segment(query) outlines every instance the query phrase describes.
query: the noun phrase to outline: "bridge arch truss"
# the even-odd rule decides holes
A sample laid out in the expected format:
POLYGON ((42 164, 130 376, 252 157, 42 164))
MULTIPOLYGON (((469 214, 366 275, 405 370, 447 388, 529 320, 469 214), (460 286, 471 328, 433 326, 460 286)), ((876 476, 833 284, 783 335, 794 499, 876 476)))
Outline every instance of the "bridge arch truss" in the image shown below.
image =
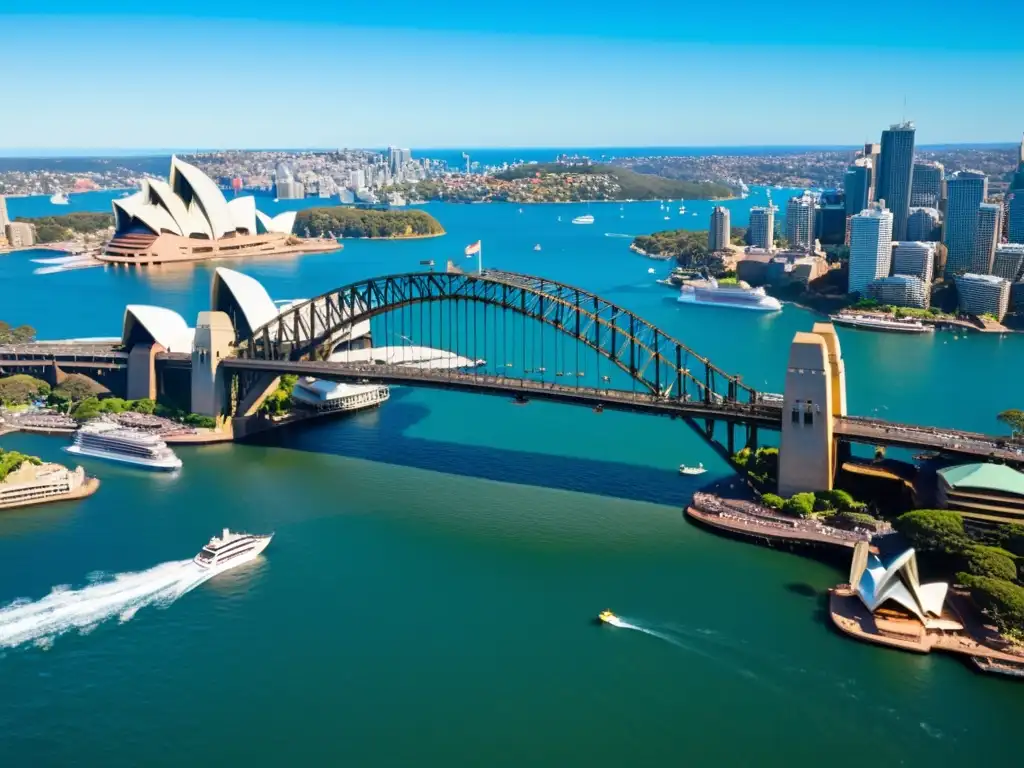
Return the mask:
POLYGON ((270 361, 326 361, 331 354, 333 341, 342 329, 365 320, 418 305, 464 302, 511 312, 562 332, 630 376, 635 384, 656 397, 717 404, 726 402, 757 403, 758 392, 635 314, 588 291, 551 280, 509 272, 487 271, 479 275, 452 271, 400 274, 357 281, 292 307, 238 343, 238 358, 270 361))

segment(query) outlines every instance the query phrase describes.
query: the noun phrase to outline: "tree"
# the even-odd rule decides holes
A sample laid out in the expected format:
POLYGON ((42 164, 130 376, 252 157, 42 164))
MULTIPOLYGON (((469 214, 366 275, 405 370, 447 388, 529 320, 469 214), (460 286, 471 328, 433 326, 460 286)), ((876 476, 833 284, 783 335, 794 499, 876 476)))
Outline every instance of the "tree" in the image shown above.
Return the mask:
POLYGON ((71 412, 72 417, 77 421, 82 422, 88 421, 97 417, 103 412, 98 398, 94 397, 90 397, 81 401, 75 406, 71 412))
POLYGON ((20 344, 31 343, 36 340, 36 331, 33 327, 26 325, 21 325, 16 327, 12 327, 4 321, 0 321, 0 344, 20 344))
POLYGON ((964 573, 957 574, 957 580, 970 588, 972 597, 977 605, 989 616, 1000 630, 1020 632, 1024 627, 1024 588, 1010 582, 990 577, 964 573))
POLYGON ((923 509, 904 513, 895 520, 894 527, 907 538, 916 549, 923 552, 952 553, 960 553, 970 544, 965 532, 962 518, 956 511, 923 509))
POLYGON ((144 398, 132 402, 130 408, 131 411, 143 414, 153 414, 156 406, 155 402, 152 399, 144 398))
POLYGON ((789 515, 803 517, 808 517, 814 512, 814 504, 815 498, 813 493, 806 492, 796 494, 786 501, 783 506, 782 511, 789 515))
POLYGON ((976 544, 968 547, 964 555, 965 567, 967 572, 973 575, 1011 581, 1017 579, 1017 567, 1011 555, 1005 550, 995 547, 976 544))
POLYGON ((0 380, 0 404, 10 406, 27 404, 41 398, 46 398, 50 393, 50 387, 46 382, 24 374, 17 374, 0 380))
POLYGON ((846 491, 839 489, 816 492, 815 496, 818 501, 824 504, 829 508, 844 512, 853 512, 862 510, 864 505, 855 501, 853 497, 846 491))
POLYGON ((101 400, 99 407, 100 412, 116 414, 121 413, 129 409, 130 402, 120 398, 112 397, 101 400))
POLYGON ((997 529, 997 539, 1001 546, 1014 555, 1024 558, 1024 525, 1018 524, 1004 524, 997 529))
POLYGON ((101 386, 88 377, 81 374, 69 374, 65 381, 56 387, 54 391, 66 397, 69 402, 79 402, 91 397, 104 390, 101 386))
POLYGON ((780 496, 770 493, 766 493, 761 496, 761 503, 768 508, 778 511, 782 510, 785 502, 780 496))
POLYGON ((1001 412, 996 416, 997 420, 1010 428, 1012 438, 1018 439, 1024 436, 1024 410, 1014 409, 1010 409, 1001 412))

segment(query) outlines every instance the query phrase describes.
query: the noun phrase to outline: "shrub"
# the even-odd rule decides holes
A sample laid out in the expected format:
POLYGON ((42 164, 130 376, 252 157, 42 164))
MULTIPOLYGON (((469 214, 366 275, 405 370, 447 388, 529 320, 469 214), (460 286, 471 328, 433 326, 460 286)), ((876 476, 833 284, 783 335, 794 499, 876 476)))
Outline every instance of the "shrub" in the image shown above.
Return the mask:
POLYGON ((746 467, 749 462, 753 452, 747 446, 733 455, 732 459, 735 464, 741 467, 746 467))
POLYGON ((910 540, 915 549, 923 552, 956 553, 962 552, 969 544, 969 540, 964 531, 963 519, 958 513, 945 510, 933 510, 923 509, 905 513, 896 519, 894 525, 896 529, 910 540))
POLYGON ((54 390, 55 393, 59 393, 70 402, 78 402, 86 399, 103 391, 103 387, 93 380, 88 377, 81 374, 69 374, 63 383, 57 386, 54 390))
POLYGON ((811 515, 814 510, 814 502, 815 498, 813 493, 806 492, 796 494, 785 502, 783 506, 783 511, 788 514, 801 517, 807 517, 811 515))
POLYGON ((778 511, 782 510, 785 502, 780 496, 770 493, 766 493, 761 496, 761 503, 768 508, 778 511))
POLYGON ((1008 552, 1000 548, 976 544, 968 547, 964 554, 965 567, 968 573, 976 576, 987 577, 1009 581, 1015 580, 1017 576, 1016 564, 1008 552))
POLYGON ((1021 631, 1024 627, 1024 588, 1007 581, 989 577, 965 573, 957 574, 957 581, 968 586, 971 590, 972 597, 977 604, 993 621, 1001 631, 1021 631))
POLYGON ((46 398, 50 393, 50 386, 44 381, 25 374, 16 374, 0 380, 0 404, 9 406, 26 404, 41 398, 46 398))
POLYGON ((72 417, 81 423, 98 417, 102 412, 100 401, 93 396, 81 401, 75 406, 71 412, 72 417))
POLYGON ((840 511, 854 511, 858 506, 858 504, 848 492, 838 489, 816 492, 815 495, 816 499, 825 503, 828 507, 836 509, 840 511))
POLYGON ((130 402, 120 398, 112 397, 100 401, 99 408, 101 412, 115 414, 123 412, 129 408, 130 402))
POLYGON ((998 538, 1000 545, 1011 553, 1020 557, 1024 557, 1024 525, 1018 524, 1006 524, 999 527, 997 531, 998 538))
POLYGON ((145 398, 137 400, 131 402, 130 409, 131 411, 143 414, 153 414, 156 406, 155 402, 151 399, 145 398))

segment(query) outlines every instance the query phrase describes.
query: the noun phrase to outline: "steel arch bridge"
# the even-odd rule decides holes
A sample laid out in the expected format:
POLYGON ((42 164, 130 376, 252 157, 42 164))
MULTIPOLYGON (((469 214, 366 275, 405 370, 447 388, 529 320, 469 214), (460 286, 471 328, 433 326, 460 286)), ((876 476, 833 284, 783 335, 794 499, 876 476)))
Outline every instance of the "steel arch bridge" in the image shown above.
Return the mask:
MULTIPOLYGON (((634 313, 590 292, 552 280, 509 272, 486 271, 479 275, 452 271, 400 274, 357 281, 290 308, 237 344, 238 359, 281 363, 280 370, 287 371, 290 363, 327 361, 339 332, 357 323, 389 313, 415 311, 411 308, 441 303, 458 306, 477 305, 520 316, 561 332, 623 372, 654 398, 712 405, 757 404, 762 400, 758 392, 634 313)), ((459 334, 459 324, 465 322, 465 333, 488 340, 487 312, 482 313, 484 328, 469 328, 469 312, 462 321, 456 316, 454 334, 459 334)), ((449 371, 436 371, 435 376, 443 380, 449 371)))

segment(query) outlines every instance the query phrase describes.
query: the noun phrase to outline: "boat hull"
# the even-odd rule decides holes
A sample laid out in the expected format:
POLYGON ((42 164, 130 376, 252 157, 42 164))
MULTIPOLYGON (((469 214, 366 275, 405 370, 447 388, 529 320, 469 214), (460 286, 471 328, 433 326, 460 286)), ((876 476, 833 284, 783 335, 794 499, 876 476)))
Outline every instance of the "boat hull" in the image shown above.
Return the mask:
POLYGON ((679 303, 702 306, 718 307, 732 309, 737 309, 762 312, 776 312, 782 310, 782 305, 777 300, 773 299, 764 304, 754 302, 748 303, 738 303, 711 301, 702 300, 688 294, 683 294, 677 298, 679 303))
POLYGON ((831 320, 833 324, 846 328, 850 328, 868 331, 910 334, 920 334, 935 331, 931 326, 907 326, 903 327, 891 326, 884 326, 854 321, 839 319, 832 317, 831 320))
POLYGON ((76 455, 104 460, 144 468, 149 470, 171 472, 180 469, 183 462, 178 458, 155 461, 136 457, 83 448, 77 445, 72 445, 64 448, 66 452, 76 455))
POLYGON ((269 546, 274 534, 265 536, 257 537, 259 541, 252 549, 243 555, 235 557, 224 563, 211 566, 207 566, 200 562, 198 556, 192 561, 212 575, 216 575, 231 570, 254 560, 269 546))

